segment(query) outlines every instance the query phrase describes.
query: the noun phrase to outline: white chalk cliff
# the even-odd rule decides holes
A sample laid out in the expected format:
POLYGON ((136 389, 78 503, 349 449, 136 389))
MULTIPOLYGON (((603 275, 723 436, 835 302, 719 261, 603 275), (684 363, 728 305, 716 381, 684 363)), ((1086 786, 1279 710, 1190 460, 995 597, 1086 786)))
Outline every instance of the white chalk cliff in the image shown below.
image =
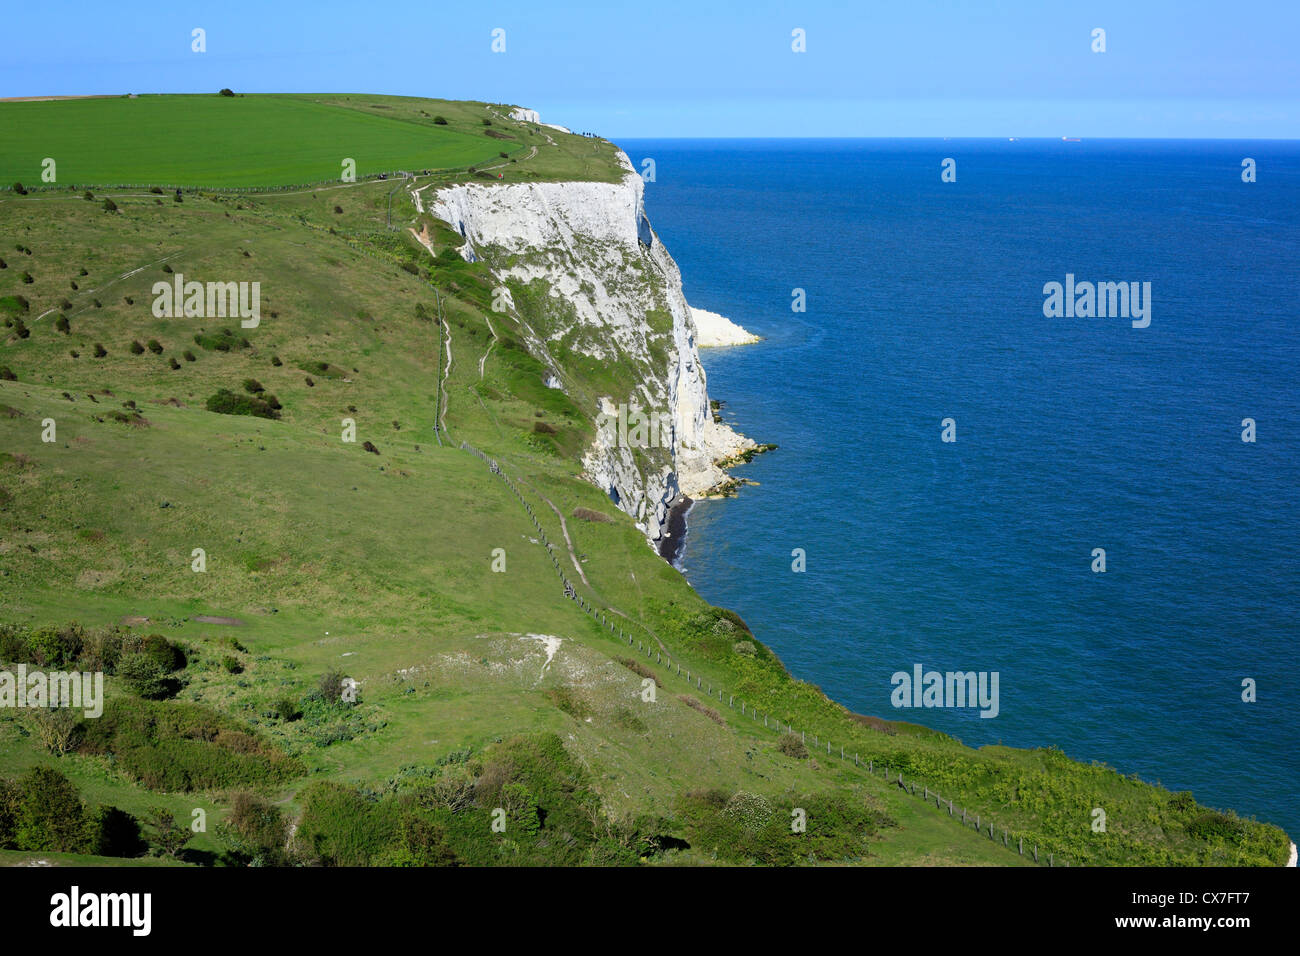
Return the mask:
POLYGON ((643 182, 625 155, 617 154, 625 173, 619 183, 571 182, 517 184, 460 184, 440 189, 429 208, 465 238, 461 255, 486 262, 513 294, 524 291, 543 304, 543 316, 517 309, 532 353, 548 367, 552 378, 595 419, 602 412, 616 415, 619 404, 660 417, 666 427, 657 447, 623 447, 616 436, 599 433, 581 460, 588 478, 607 492, 653 542, 664 534, 668 504, 679 492, 696 498, 728 478, 716 462, 755 446, 753 442, 714 420, 697 349, 698 330, 682 291, 679 269, 643 216, 643 182), (564 353, 587 356, 628 372, 626 394, 592 394, 564 368, 564 353))

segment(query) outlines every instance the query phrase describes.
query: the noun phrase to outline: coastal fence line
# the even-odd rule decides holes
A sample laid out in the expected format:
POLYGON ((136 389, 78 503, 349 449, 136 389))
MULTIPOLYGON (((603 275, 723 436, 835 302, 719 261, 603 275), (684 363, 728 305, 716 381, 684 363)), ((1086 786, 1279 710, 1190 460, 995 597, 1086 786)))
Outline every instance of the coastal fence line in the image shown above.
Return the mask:
MULTIPOLYGON (((921 798, 928 806, 932 801, 937 812, 947 809, 948 815, 996 843, 1000 835, 1003 846, 1025 857, 1027 848, 1035 863, 1051 867, 1071 865, 1065 860, 1056 860, 1054 850, 1040 856, 1040 844, 1026 841, 1025 837, 997 824, 981 812, 971 812, 927 785, 906 779, 903 772, 871 757, 864 762, 858 752, 850 753, 841 745, 837 750, 830 741, 820 741, 815 733, 810 734, 757 709, 718 688, 671 659, 655 636, 645 631, 652 640, 648 643, 612 621, 604 608, 597 607, 583 597, 565 573, 562 565, 534 510, 497 461, 465 441, 460 441, 460 447, 485 462, 492 473, 501 479, 526 511, 545 547, 563 587, 563 594, 595 621, 627 644, 658 664, 667 667, 667 673, 684 680, 688 688, 692 688, 758 724, 776 733, 797 735, 806 748, 809 736, 818 752, 824 742, 827 756, 839 758, 874 777, 878 775, 907 794, 921 798)), ((624 618, 630 626, 636 622, 624 618)))

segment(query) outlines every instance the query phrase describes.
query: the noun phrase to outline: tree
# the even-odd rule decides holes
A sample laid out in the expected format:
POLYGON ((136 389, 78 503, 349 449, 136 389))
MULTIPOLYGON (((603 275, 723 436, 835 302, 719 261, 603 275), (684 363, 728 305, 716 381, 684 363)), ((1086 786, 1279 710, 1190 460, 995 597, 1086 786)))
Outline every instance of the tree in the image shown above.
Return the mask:
POLYGON ((219 95, 225 97, 234 97, 235 95, 231 89, 227 88, 224 88, 219 91, 219 95))
POLYGON ((154 806, 149 809, 147 823, 150 829, 149 838, 151 843, 156 850, 173 858, 177 858, 194 835, 189 828, 180 823, 170 811, 163 807, 154 806))
POLYGON ((63 852, 81 852, 86 848, 85 809, 75 788, 64 775, 51 768, 38 766, 30 769, 17 781, 21 792, 15 815, 14 837, 17 849, 63 852))
POLYGON ((168 670, 155 658, 145 653, 133 653, 122 657, 116 668, 117 676, 121 677, 136 694, 146 699, 159 699, 167 697, 174 693, 175 682, 168 677, 168 670))

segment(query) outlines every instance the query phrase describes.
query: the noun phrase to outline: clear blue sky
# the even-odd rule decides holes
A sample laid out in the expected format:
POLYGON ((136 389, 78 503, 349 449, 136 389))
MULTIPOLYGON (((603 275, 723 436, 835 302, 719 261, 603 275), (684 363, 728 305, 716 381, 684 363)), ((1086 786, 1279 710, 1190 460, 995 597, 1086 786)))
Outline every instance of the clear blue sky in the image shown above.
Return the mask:
POLYGON ((509 102, 537 108, 545 120, 610 136, 1112 136, 1294 138, 1300 135, 1300 0, 869 0, 789 3, 647 0, 419 3, 250 2, 146 4, 48 1, 6 7, 1 96, 141 92, 206 92, 229 86, 240 92, 372 92, 509 102), (207 53, 190 52, 192 28, 206 29, 207 53), (807 53, 791 52, 791 30, 806 30, 807 53), (1092 29, 1105 28, 1107 52, 1092 53, 1092 29), (506 30, 506 52, 491 52, 491 30, 506 30))

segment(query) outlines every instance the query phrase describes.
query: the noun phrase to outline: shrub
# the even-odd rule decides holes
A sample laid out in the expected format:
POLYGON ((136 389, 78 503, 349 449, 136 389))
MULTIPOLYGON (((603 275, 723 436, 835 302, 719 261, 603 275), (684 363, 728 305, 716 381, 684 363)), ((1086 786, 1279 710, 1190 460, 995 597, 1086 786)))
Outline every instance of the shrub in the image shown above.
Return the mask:
POLYGON ((144 346, 136 340, 133 340, 129 348, 131 353, 137 355, 142 354, 145 350, 144 346))
POLYGON ((255 379, 249 378, 243 381, 242 385, 245 391, 252 394, 257 394, 265 391, 264 386, 255 379))
POLYGON ((160 195, 164 193, 164 190, 160 187, 154 186, 150 188, 150 193, 160 195))
POLYGON ((333 208, 333 212, 336 214, 342 214, 344 209, 339 205, 335 205, 333 208))
POLYGON ((15 318, 13 321, 13 325, 15 333, 20 339, 27 339, 30 335, 30 331, 21 318, 15 318))
POLYGON ((286 695, 279 698, 275 701, 273 708, 275 715, 285 722, 292 722, 302 718, 303 712, 298 702, 295 698, 286 695))
POLYGON ((163 351, 163 346, 154 337, 148 340, 147 345, 148 349, 154 354, 161 354, 163 351))
POLYGON ((222 388, 207 400, 206 405, 207 410, 220 414, 239 415, 247 415, 272 419, 280 419, 279 412, 263 399, 250 395, 241 395, 222 388))
POLYGON ((799 735, 792 733, 787 733, 782 735, 778 741, 778 750, 784 755, 798 759, 806 759, 809 755, 808 750, 799 735))
POLYGON ((111 198, 105 197, 103 204, 103 210, 110 213, 118 211, 118 207, 111 198))
POLYGON ((379 455, 380 453, 377 447, 371 442, 367 440, 363 444, 363 449, 367 452, 379 455))
POLYGON ((222 88, 219 92, 218 96, 227 97, 234 97, 235 95, 231 89, 227 88, 222 88))
POLYGON ((164 263, 161 268, 165 274, 173 274, 173 268, 168 263, 164 263))
POLYGON ((54 325, 55 325, 56 330, 64 334, 70 334, 70 324, 65 314, 59 313, 56 317, 54 325))
POLYGON ((271 364, 275 367, 281 367, 283 364, 281 360, 278 355, 273 355, 271 359, 271 364))
POLYGON ((447 125, 447 121, 444 116, 439 115, 434 117, 433 122, 437 125, 447 125))
POLYGON ((142 698, 156 700, 172 696, 179 687, 178 682, 169 677, 167 669, 151 656, 143 653, 135 653, 123 656, 117 663, 116 672, 133 691, 142 698))
POLYGON ((98 806, 87 810, 85 814, 86 848, 85 852, 97 855, 123 858, 141 856, 149 847, 142 837, 139 822, 132 814, 112 806, 98 806))
POLYGON ((166 672, 173 672, 184 668, 187 663, 186 655, 183 649, 160 634, 155 633, 146 636, 140 640, 140 652, 155 660, 166 672))
POLYGON ((725 725, 725 720, 719 712, 713 708, 704 704, 693 696, 689 695, 679 695, 679 700, 693 709, 703 714, 711 720, 721 725, 725 725))
POLYGON ((29 272, 25 271, 22 274, 21 281, 25 284, 31 284, 34 282, 34 278, 29 272))
POLYGON ((365 866, 370 864, 398 834, 398 821, 392 802, 377 803, 366 800, 355 790, 337 783, 321 781, 311 785, 301 796, 302 813, 294 839, 310 857, 325 865, 352 866, 365 866))
POLYGON ((159 854, 174 858, 179 856, 194 835, 189 827, 177 821, 176 817, 167 808, 154 806, 150 808, 147 820, 151 829, 150 842, 159 854))
POLYGON ((95 343, 93 353, 96 358, 101 358, 106 357, 108 353, 100 343, 95 343))
POLYGON ((192 351, 188 349, 183 352, 183 358, 188 362, 196 362, 196 357, 192 351))
POLYGON ((320 700, 331 705, 346 703, 343 699, 343 695, 345 675, 336 670, 330 670, 321 676, 318 682, 317 693, 320 700))
POLYGON ((180 701, 159 702, 111 696, 100 719, 88 721, 81 752, 90 754, 113 755, 116 767, 148 789, 173 792, 253 786, 275 785, 301 773, 301 766, 242 724, 207 707, 180 701))
POLYGON ((180 363, 177 361, 175 357, 169 357, 169 367, 173 370, 179 370, 181 367, 180 363))
POLYGON ((642 677, 652 679, 657 687, 663 687, 662 683, 657 676, 654 671, 639 661, 631 658, 618 658, 619 662, 630 670, 642 677))
POLYGON ((87 842, 85 808, 76 789, 61 772, 46 767, 38 766, 30 769, 17 780, 18 797, 13 808, 13 842, 16 849, 61 852, 86 852, 87 842))
POLYGON ((236 861, 253 866, 278 865, 287 862, 286 846, 289 828, 279 808, 264 798, 248 792, 240 792, 235 795, 231 810, 225 822, 218 826, 217 832, 236 861))
POLYGON ((242 673, 244 669, 243 665, 238 659, 231 655, 225 655, 222 660, 222 666, 228 673, 235 674, 242 673))
POLYGON ((19 182, 15 182, 12 187, 13 191, 19 195, 26 195, 27 191, 23 185, 19 182))

